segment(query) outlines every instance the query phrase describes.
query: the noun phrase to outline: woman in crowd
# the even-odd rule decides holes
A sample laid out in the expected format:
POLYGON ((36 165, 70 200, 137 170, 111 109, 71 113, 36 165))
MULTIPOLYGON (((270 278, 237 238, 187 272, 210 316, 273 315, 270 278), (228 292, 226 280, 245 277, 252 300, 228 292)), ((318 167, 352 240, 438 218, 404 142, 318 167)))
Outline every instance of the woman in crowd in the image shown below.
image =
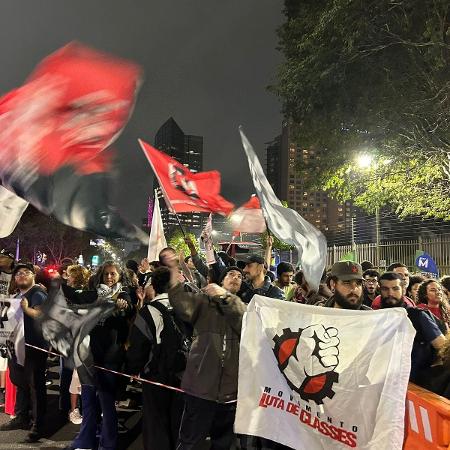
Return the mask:
POLYGON ((423 276, 419 275, 412 275, 409 280, 409 284, 406 291, 406 296, 413 300, 416 304, 418 303, 418 299, 417 294, 420 284, 426 280, 423 276))
MULTIPOLYGON (((125 273, 119 265, 112 261, 107 261, 99 268, 94 276, 90 281, 97 291, 98 301, 111 298, 116 304, 116 310, 111 316, 97 324, 90 334, 90 345, 95 365, 115 371, 122 371, 125 355, 125 346, 129 331, 129 324, 128 320, 134 312, 126 285, 127 281, 125 273)), ((98 406, 100 407, 102 415, 99 448, 103 450, 115 450, 117 446, 118 425, 115 404, 118 382, 117 375, 103 370, 97 370, 94 375, 94 381, 81 379, 82 385, 81 393, 83 410, 83 418, 80 431, 72 445, 72 448, 97 448, 96 435, 97 430, 98 406)))
POLYGON ((418 308, 430 311, 434 316, 443 334, 446 335, 450 328, 450 321, 448 304, 446 299, 444 297, 442 287, 438 280, 429 279, 420 284, 417 295, 418 297, 418 308))
MULTIPOLYGON (((65 367, 65 359, 61 357, 60 388, 60 409, 66 413, 68 413, 68 417, 71 422, 75 424, 81 424, 82 419, 78 405, 79 395, 81 391, 81 387, 76 370, 69 369, 65 367)), ((66 279, 66 283, 63 287, 63 291, 66 297, 68 304, 77 304, 88 303, 91 301, 83 301, 83 293, 90 275, 87 269, 80 265, 70 265, 64 268, 64 274, 63 279, 66 279)))

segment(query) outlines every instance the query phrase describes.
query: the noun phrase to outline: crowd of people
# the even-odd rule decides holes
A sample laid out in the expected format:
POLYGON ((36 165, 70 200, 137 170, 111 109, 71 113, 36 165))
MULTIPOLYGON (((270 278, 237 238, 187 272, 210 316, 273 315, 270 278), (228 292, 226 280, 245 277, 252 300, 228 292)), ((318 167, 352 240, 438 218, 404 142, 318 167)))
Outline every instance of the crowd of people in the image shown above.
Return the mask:
MULTIPOLYGON (((106 261, 94 271, 70 262, 63 264, 55 274, 69 306, 90 304, 108 299, 115 303, 114 313, 96 324, 88 338, 95 366, 103 368, 95 371, 93 380, 86 379, 61 356, 59 409, 73 422, 80 425, 80 431, 69 449, 117 450, 118 424, 116 408, 119 390, 124 389, 124 378, 110 371, 120 372, 142 382, 142 430, 143 448, 147 450, 192 449, 209 437, 212 449, 230 449, 234 445, 243 449, 286 448, 277 443, 253 436, 235 436, 233 429, 237 397, 240 337, 242 321, 247 305, 256 293, 278 301, 288 301, 325 307, 368 311, 396 307, 404 308, 416 331, 411 358, 411 381, 450 399, 450 276, 437 279, 411 274, 405 263, 393 263, 383 274, 367 261, 360 264, 349 261, 337 262, 325 272, 318 291, 310 288, 301 270, 296 270, 289 262, 280 262, 276 268, 271 267, 271 239, 265 256, 250 254, 237 260, 223 252, 216 253, 216 262, 208 266, 198 253, 192 241, 185 239, 191 254, 186 256, 169 247, 160 252, 158 261, 128 261, 125 268, 113 261, 106 261)), ((20 365, 12 356, 8 360, 9 376, 17 391, 13 419, 0 427, 1 431, 29 429, 28 442, 36 442, 45 434, 46 394, 45 374, 49 347, 38 325, 42 306, 48 299, 50 284, 40 268, 24 261, 16 261, 12 253, 2 249, 0 253, 0 296, 20 298, 23 311, 26 348, 24 365, 20 365)), ((6 359, 1 358, 0 385, 5 386, 6 359)))

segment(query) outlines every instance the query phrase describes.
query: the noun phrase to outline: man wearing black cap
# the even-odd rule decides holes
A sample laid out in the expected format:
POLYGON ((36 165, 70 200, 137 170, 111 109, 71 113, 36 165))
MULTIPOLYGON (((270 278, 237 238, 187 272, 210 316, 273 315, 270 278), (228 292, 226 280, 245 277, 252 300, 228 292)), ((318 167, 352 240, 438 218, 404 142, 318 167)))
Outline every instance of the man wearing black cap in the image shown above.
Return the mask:
MULTIPOLYGON (((19 365, 14 358, 9 360, 9 364, 11 380, 17 388, 17 392, 15 408, 15 418, 0 427, 0 431, 5 431, 19 429, 28 429, 30 425, 29 411, 32 411, 32 427, 26 442, 37 442, 42 435, 46 405, 46 395, 45 376, 47 353, 30 347, 26 346, 24 366, 19 365)), ((19 291, 15 298, 21 298, 21 305, 24 315, 24 327, 25 343, 47 350, 48 346, 41 333, 34 321, 40 314, 39 308, 47 298, 47 294, 39 285, 35 284, 35 273, 33 264, 18 263, 15 267, 13 273, 15 283, 19 291)))
POLYGON ((244 259, 245 265, 243 272, 246 279, 243 284, 241 298, 245 303, 249 303, 252 298, 255 294, 277 299, 285 300, 284 292, 279 288, 271 283, 270 277, 266 276, 267 268, 267 264, 262 256, 251 254, 244 259))
POLYGON ((243 272, 237 267, 227 267, 223 272, 219 281, 220 286, 212 283, 206 286, 201 293, 186 292, 178 278, 176 262, 171 267, 171 287, 169 291, 169 301, 180 319, 191 324, 194 329, 194 338, 183 377, 181 387, 187 393, 177 447, 177 450, 189 450, 194 448, 209 435, 211 439, 211 448, 225 450, 231 447, 234 439, 233 428, 236 405, 238 377, 239 348, 242 320, 246 307, 237 294, 241 287, 243 272))
POLYGON ((363 275, 361 265, 350 261, 341 261, 336 263, 332 266, 328 282, 328 286, 333 293, 332 297, 325 302, 323 306, 345 309, 362 310, 368 310, 372 309, 363 304, 363 275))

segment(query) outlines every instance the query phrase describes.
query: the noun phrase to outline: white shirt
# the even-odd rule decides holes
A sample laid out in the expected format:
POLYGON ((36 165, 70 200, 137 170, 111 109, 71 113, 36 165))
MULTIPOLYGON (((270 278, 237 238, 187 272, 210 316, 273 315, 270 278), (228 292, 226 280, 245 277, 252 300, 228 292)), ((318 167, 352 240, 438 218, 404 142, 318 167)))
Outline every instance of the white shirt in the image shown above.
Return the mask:
POLYGON ((163 319, 162 315, 160 311, 153 307, 149 307, 153 303, 157 301, 167 308, 171 307, 169 301, 167 292, 156 296, 150 303, 147 307, 152 317, 155 327, 156 339, 156 343, 159 344, 161 343, 161 333, 163 329, 164 325, 163 319))

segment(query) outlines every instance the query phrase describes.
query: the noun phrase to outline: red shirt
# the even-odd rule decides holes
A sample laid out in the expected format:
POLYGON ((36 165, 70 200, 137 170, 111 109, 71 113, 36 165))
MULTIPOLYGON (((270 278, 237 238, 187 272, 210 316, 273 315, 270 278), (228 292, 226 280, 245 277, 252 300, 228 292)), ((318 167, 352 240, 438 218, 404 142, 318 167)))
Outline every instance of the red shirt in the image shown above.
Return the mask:
MULTIPOLYGON (((381 309, 381 297, 379 294, 373 301, 371 307, 374 310, 381 309)), ((409 307, 416 307, 416 305, 413 300, 405 296, 402 297, 405 304, 409 307)))
POLYGON ((426 304, 420 304, 416 306, 421 309, 430 311, 433 315, 435 315, 438 319, 443 320, 442 313, 439 306, 434 307, 426 304))

